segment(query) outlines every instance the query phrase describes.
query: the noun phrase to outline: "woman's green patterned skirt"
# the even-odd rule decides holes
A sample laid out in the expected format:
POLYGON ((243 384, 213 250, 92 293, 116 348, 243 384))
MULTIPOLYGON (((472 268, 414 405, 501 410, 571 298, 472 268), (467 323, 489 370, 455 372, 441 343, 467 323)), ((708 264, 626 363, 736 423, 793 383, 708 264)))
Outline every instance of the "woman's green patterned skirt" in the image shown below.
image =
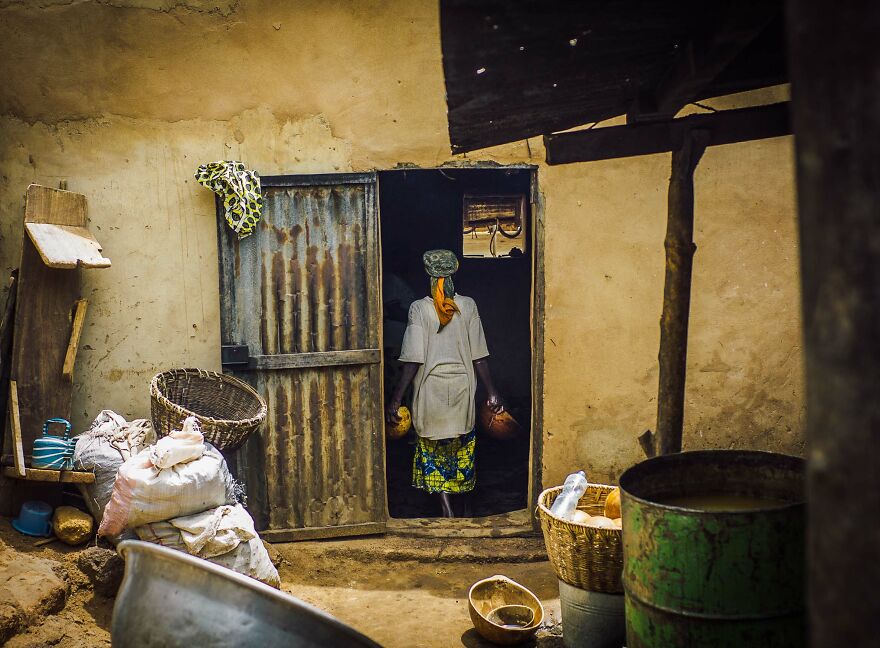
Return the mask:
POLYGON ((432 440, 419 437, 415 451, 413 467, 413 486, 430 493, 466 493, 474 489, 476 479, 475 470, 475 455, 476 435, 474 430, 467 434, 456 438, 440 440, 432 440))

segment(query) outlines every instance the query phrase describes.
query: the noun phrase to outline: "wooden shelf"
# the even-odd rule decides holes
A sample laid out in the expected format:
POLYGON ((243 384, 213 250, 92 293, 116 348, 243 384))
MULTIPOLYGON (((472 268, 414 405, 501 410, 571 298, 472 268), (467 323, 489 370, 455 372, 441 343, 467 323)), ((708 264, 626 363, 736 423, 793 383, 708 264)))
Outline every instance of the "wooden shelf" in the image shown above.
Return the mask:
POLYGON ((81 227, 61 225, 46 223, 26 223, 25 227, 28 234, 38 251, 44 263, 51 268, 72 269, 81 266, 87 268, 104 268, 112 266, 110 259, 103 257, 101 246, 87 228, 81 227))
POLYGON ((94 473, 81 471, 67 470, 53 470, 47 469, 25 468, 25 476, 23 477, 19 474, 16 468, 12 466, 8 466, 2 468, 2 473, 5 477, 22 480, 33 481, 63 483, 79 483, 88 484, 96 482, 94 473))

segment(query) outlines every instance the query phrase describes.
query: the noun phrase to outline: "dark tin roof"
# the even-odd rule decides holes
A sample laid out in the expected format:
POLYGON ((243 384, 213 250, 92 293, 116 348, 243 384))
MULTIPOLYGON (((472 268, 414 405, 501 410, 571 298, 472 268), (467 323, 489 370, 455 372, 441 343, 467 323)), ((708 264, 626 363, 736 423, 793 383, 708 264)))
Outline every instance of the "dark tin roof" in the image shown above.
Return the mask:
POLYGON ((654 97, 676 71, 708 76, 700 83, 688 85, 682 105, 689 101, 778 84, 787 81, 780 0, 730 0, 729 4, 678 0, 441 0, 441 38, 452 151, 463 152, 583 125, 629 112, 637 97, 654 97), (723 67, 706 74, 700 67, 709 69, 723 60, 723 67))

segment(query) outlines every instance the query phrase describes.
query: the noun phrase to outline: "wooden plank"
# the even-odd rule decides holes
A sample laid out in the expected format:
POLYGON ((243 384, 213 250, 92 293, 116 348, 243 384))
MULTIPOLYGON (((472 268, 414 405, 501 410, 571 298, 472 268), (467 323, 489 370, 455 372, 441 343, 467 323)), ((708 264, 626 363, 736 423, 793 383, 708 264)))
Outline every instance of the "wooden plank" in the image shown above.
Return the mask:
POLYGON ((35 245, 44 263, 48 266, 54 268, 72 269, 81 266, 85 268, 105 268, 111 266, 111 261, 101 254, 102 247, 86 227, 78 227, 45 223, 25 223, 25 229, 35 245))
POLYGON ((360 350, 319 352, 295 354, 259 355, 249 357, 248 370, 264 370, 310 368, 355 365, 378 364, 381 360, 381 349, 364 349, 360 350))
POLYGON ((364 184, 376 182, 376 172, 363 172, 361 173, 331 173, 288 175, 281 175, 261 176, 261 187, 302 187, 331 186, 353 184, 364 184))
POLYGON ((0 319, 0 436, 3 440, 3 444, 0 444, 0 450, 4 449, 8 450, 7 441, 5 433, 5 424, 7 413, 8 394, 10 370, 12 355, 13 332, 15 315, 15 306, 18 284, 18 271, 14 270, 9 279, 8 290, 2 315, 0 319))
POLYGON ((697 99, 705 88, 753 41, 782 10, 781 4, 764 0, 739 0, 708 12, 708 20, 715 23, 714 27, 709 26, 697 32, 684 46, 679 48, 680 53, 675 63, 654 91, 657 112, 673 115, 686 104, 697 99))
POLYGON ((76 302, 75 312, 71 332, 70 340, 67 349, 62 370, 62 374, 68 381, 72 381, 75 361, 86 314, 88 303, 87 299, 81 299, 76 302))
POLYGON ((876 153, 880 134, 880 84, 876 81, 880 63, 880 12, 875 1, 854 0, 844 3, 820 0, 788 3, 788 16, 796 161, 804 356, 806 375, 806 449, 807 457, 806 576, 811 648, 873 646, 877 644, 876 620, 880 617, 878 543, 880 536, 880 466, 877 461, 880 436, 880 243, 880 156, 876 153))
POLYGON ((17 385, 16 381, 11 380, 9 384, 9 394, 8 407, 11 439, 15 471, 19 477, 25 477, 25 463, 21 430, 19 405, 17 385))
POLYGON ((17 381, 22 439, 25 448, 30 448, 41 433, 43 421, 55 417, 69 419, 73 384, 65 379, 62 372, 71 329, 71 309, 80 295, 80 272, 50 268, 43 263, 28 235, 23 235, 10 379, 17 381))
POLYGON ((386 524, 379 522, 367 522, 369 523, 348 524, 344 525, 287 529, 276 529, 260 531, 261 538, 270 543, 290 542, 341 537, 346 537, 383 534, 386 530, 386 524))
MULTIPOLYGON (((544 258, 545 248, 544 206, 543 196, 539 190, 537 170, 532 170, 530 183, 532 280, 531 293, 531 318, 530 322, 532 343, 531 363, 531 424, 530 428, 531 440, 529 456, 528 511, 534 511, 543 486, 542 473, 544 402, 545 312, 546 311, 545 270, 544 258)), ((536 516, 530 514, 530 522, 534 530, 540 531, 540 522, 536 516)))
POLYGON ((20 475, 15 467, 7 467, 2 468, 2 474, 7 477, 29 481, 65 483, 74 483, 89 484, 95 482, 95 473, 79 471, 26 468, 24 477, 20 475))
POLYGON ((24 223, 47 223, 77 227, 85 227, 87 223, 87 204, 86 197, 81 194, 43 186, 32 183, 27 189, 25 215, 24 223))
POLYGON ((547 163, 553 165, 611 159, 668 152, 681 149, 687 133, 693 130, 706 130, 709 134, 707 146, 713 146, 787 135, 791 134, 789 114, 789 101, 768 105, 693 115, 669 121, 633 124, 585 130, 546 136, 545 140, 547 163))
POLYGON ((696 247, 693 241, 694 215, 694 196, 693 173, 706 147, 709 135, 703 131, 694 131, 687 136, 681 150, 674 151, 672 157, 672 172, 669 185, 667 229, 665 242, 666 256, 666 267, 662 314, 660 323, 659 378, 657 429, 655 444, 657 455, 681 451, 687 352, 687 342, 693 257, 696 247))

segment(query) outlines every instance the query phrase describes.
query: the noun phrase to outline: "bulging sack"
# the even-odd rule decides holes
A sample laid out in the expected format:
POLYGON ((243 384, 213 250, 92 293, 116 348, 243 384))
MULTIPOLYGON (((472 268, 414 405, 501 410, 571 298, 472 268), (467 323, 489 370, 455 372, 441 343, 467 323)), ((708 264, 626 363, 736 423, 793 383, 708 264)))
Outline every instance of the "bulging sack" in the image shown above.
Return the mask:
POLYGON ((168 435, 160 439, 151 449, 150 460, 154 466, 161 469, 168 468, 180 463, 185 463, 201 457, 205 449, 204 438, 200 431, 198 422, 195 417, 191 416, 184 421, 182 430, 174 430, 168 435))
POLYGON ((281 585, 279 575, 253 525, 253 520, 241 504, 234 506, 223 506, 197 514, 144 525, 136 528, 135 532, 141 540, 151 542, 191 554, 228 568, 277 588, 281 585))
POLYGON ((165 468, 157 468, 150 460, 153 448, 147 448, 120 466, 110 500, 105 509, 98 535, 113 536, 127 529, 150 523, 193 514, 226 504, 235 504, 235 486, 225 461, 220 452, 205 443, 205 451, 199 458, 165 468))
POLYGON ((127 460, 156 442, 156 435, 149 420, 139 419, 128 422, 122 417, 109 410, 103 410, 95 419, 88 430, 77 437, 74 455, 74 467, 78 470, 89 471, 95 473, 95 482, 91 484, 78 484, 81 493, 90 512, 97 522, 101 522, 104 509, 111 498, 118 468, 127 460))

